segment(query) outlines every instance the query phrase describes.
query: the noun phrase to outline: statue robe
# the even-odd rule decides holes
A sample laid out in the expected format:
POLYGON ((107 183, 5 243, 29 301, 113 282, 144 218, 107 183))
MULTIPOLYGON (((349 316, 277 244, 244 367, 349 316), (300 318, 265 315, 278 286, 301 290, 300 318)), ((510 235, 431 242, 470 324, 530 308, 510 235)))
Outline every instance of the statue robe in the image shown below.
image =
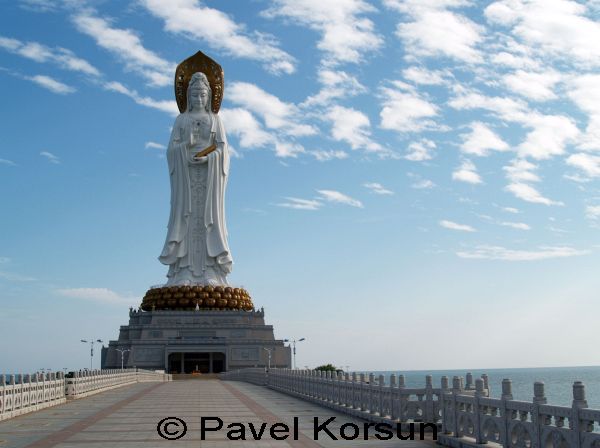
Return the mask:
POLYGON ((224 199, 229 168, 229 157, 226 136, 220 117, 216 114, 211 114, 212 118, 209 144, 217 144, 217 149, 208 155, 206 175, 206 194, 203 217, 206 240, 205 249, 207 254, 189 254, 192 247, 190 235, 193 203, 191 190, 193 181, 190 176, 190 164, 196 151, 190 152, 187 148, 187 141, 192 123, 192 117, 187 112, 179 115, 175 122, 167 152, 167 156, 171 187, 171 205, 167 236, 162 253, 159 257, 160 262, 170 266, 168 277, 170 281, 175 278, 180 270, 187 267, 192 272, 199 283, 227 284, 226 275, 231 272, 233 262, 227 240, 227 231, 225 219, 224 199), (205 260, 204 266, 197 266, 193 261, 180 264, 182 259, 191 260, 205 260), (203 278, 206 269, 215 271, 217 278, 203 278), (200 267, 203 272, 197 272, 200 267))

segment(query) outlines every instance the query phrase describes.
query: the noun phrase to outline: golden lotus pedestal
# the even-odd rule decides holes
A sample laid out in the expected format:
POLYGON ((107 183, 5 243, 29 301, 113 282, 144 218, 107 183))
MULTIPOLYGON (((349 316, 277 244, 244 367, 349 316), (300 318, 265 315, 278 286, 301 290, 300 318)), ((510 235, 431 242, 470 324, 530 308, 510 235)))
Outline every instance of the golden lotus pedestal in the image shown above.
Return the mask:
POLYGON ((168 286, 152 288, 147 291, 144 297, 140 308, 145 311, 164 310, 194 310, 198 309, 211 310, 241 310, 250 311, 254 309, 254 305, 248 292, 244 288, 225 287, 221 286, 184 285, 180 286, 168 286))

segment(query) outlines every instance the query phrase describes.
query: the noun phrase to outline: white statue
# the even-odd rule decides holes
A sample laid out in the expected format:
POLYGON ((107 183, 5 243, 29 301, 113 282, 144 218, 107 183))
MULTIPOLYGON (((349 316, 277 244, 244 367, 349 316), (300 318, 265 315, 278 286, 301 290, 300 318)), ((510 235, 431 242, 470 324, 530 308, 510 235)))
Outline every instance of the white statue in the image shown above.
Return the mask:
POLYGON ((167 152, 171 189, 171 206, 166 241, 159 259, 162 263, 169 266, 167 285, 228 285, 226 276, 231 272, 233 260, 228 245, 225 219, 224 198, 229 168, 228 147, 224 129, 219 116, 211 109, 212 91, 205 73, 197 72, 192 75, 187 90, 187 109, 176 118, 167 152), (208 152, 213 144, 217 148, 205 156, 197 156, 200 151, 208 152))

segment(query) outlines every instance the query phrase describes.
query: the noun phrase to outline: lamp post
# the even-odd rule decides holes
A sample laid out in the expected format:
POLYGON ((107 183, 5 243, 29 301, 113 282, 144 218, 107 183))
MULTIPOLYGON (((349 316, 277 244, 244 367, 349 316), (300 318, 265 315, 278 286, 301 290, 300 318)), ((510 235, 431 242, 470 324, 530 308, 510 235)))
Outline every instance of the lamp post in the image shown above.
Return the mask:
POLYGON ((124 355, 125 353, 130 351, 130 349, 114 349, 119 352, 120 352, 121 356, 121 370, 125 369, 124 368, 124 355))
POLYGON ((96 341, 92 340, 88 341, 88 340, 81 339, 81 342, 84 343, 89 343, 90 345, 90 372, 93 368, 93 359, 94 349, 94 345, 96 342, 101 343, 103 343, 103 341, 99 339, 95 340, 96 341))
POLYGON ((273 348, 265 348, 263 347, 264 350, 267 351, 268 355, 268 366, 267 371, 270 371, 271 367, 271 359, 273 348))
POLYGON ((296 353, 296 343, 298 343, 306 340, 306 338, 301 338, 297 340, 295 339, 284 339, 283 343, 284 342, 288 342, 292 345, 293 349, 293 368, 295 371, 296 367, 296 359, 295 361, 296 353))

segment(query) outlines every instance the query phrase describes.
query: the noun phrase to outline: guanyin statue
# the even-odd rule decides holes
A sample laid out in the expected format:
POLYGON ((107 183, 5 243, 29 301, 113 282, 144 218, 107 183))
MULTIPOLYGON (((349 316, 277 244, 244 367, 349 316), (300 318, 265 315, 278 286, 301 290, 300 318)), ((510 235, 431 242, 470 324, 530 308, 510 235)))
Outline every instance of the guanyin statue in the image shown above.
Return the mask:
POLYGON ((175 86, 177 102, 181 112, 175 121, 167 151, 167 156, 171 188, 171 202, 167 236, 159 261, 169 266, 167 286, 178 285, 195 285, 228 286, 227 276, 231 271, 233 262, 227 239, 224 200, 229 168, 228 144, 222 122, 218 114, 223 92, 223 76, 221 67, 201 52, 178 65, 176 73, 175 86))

